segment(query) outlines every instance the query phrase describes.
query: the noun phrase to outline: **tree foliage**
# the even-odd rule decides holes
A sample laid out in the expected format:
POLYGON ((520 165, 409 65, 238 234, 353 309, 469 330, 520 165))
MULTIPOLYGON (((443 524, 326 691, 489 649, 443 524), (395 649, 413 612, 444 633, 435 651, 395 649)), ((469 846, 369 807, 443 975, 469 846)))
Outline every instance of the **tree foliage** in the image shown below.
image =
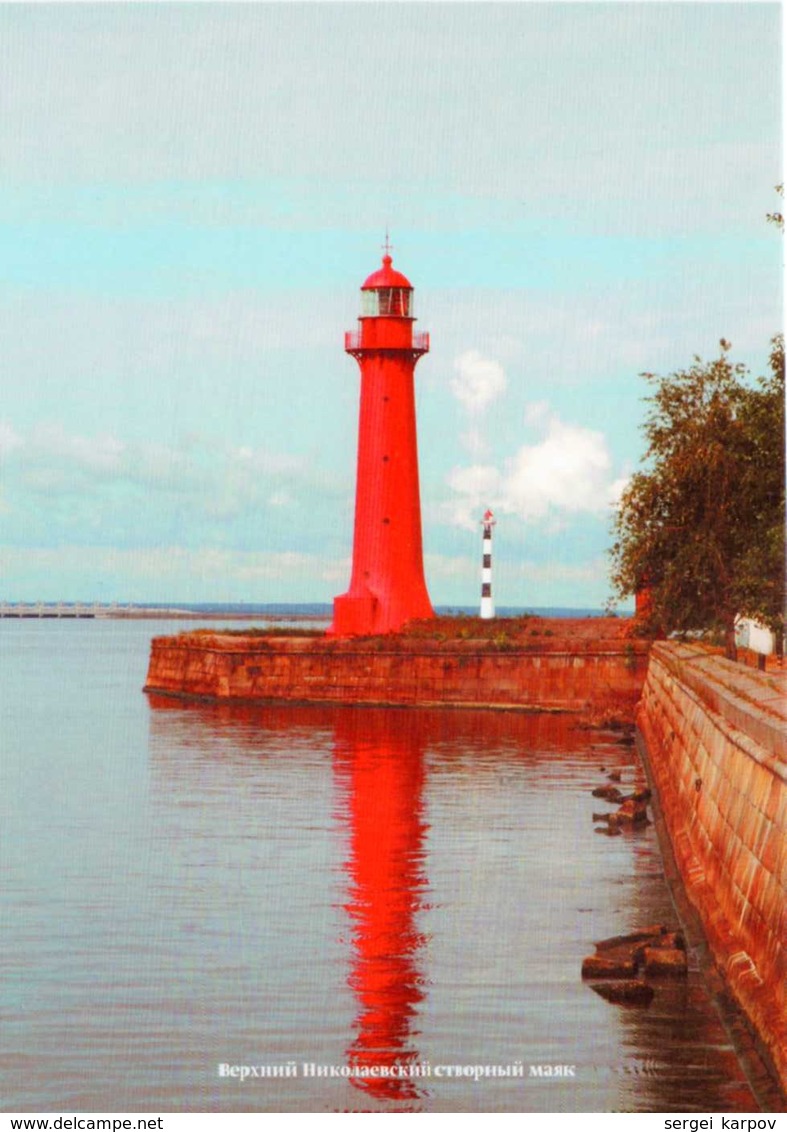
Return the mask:
POLYGON ((722 340, 720 358, 708 363, 696 357, 690 368, 665 377, 644 373, 652 389, 644 428, 647 444, 644 469, 634 474, 623 494, 614 524, 615 541, 611 552, 613 585, 618 597, 648 590, 649 611, 640 618, 640 630, 653 633, 722 629, 732 649, 735 615, 753 616, 778 631, 784 626, 785 494, 784 344, 781 335, 772 341, 769 375, 752 382, 746 367, 729 362, 729 344, 722 340))
MULTIPOLYGON (((774 211, 776 212, 766 214, 767 221, 777 227, 783 232, 784 230, 784 217, 782 211, 774 211)), ((784 194, 784 185, 782 183, 775 186, 775 190, 782 198, 784 194)))

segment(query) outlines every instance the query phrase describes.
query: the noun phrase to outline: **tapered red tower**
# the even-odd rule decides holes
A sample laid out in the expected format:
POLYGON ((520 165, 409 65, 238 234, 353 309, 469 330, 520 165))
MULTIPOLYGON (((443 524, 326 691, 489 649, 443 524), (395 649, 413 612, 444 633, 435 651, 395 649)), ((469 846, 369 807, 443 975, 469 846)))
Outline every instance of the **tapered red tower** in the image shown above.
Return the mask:
POLYGON ((393 268, 387 244, 381 268, 368 277, 362 287, 358 330, 345 333, 345 350, 357 359, 361 373, 359 428, 352 574, 348 592, 334 599, 334 620, 329 632, 336 637, 396 632, 407 620, 434 616, 424 580, 414 390, 415 363, 429 348, 429 335, 413 333, 413 288, 405 276, 393 268))

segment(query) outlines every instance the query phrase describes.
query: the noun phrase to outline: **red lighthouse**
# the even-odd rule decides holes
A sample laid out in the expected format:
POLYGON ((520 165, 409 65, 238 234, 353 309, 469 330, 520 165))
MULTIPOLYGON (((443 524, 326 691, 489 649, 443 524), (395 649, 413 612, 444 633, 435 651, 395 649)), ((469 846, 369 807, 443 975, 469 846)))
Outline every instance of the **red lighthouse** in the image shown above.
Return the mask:
POLYGON ((345 333, 345 350, 359 361, 361 385, 352 575, 348 592, 334 599, 334 617, 330 634, 340 636, 396 632, 407 620, 434 616, 424 581, 413 373, 418 359, 429 350, 429 334, 414 334, 412 308, 413 289, 407 278, 393 268, 387 242, 381 268, 368 277, 361 288, 361 311, 357 331, 345 333))

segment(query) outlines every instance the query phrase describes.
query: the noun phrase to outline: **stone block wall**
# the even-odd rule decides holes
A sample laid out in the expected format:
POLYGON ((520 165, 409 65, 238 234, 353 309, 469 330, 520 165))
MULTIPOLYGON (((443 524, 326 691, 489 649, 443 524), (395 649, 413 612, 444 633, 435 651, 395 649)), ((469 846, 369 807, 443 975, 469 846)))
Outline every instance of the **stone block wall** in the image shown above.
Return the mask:
POLYGON ((696 647, 663 641, 653 646, 646 682, 637 715, 661 809, 687 895, 697 911, 715 959, 733 993, 759 1033, 787 1091, 787 695, 787 681, 783 676, 754 672, 696 647))
POLYGON ((551 640, 525 647, 499 648, 488 642, 422 640, 391 643, 384 638, 348 640, 247 636, 200 632, 153 639, 146 689, 150 691, 179 696, 225 700, 429 706, 483 706, 504 708, 578 711, 632 721, 645 676, 648 647, 644 642, 619 640, 551 640))

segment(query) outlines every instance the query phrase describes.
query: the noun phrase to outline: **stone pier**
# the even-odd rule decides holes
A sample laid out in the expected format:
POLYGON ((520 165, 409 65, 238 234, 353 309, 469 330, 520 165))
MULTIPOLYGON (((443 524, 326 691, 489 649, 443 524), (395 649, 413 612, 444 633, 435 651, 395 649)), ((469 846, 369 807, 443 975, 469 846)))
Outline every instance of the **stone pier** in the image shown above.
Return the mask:
POLYGON ((755 1027, 787 1092, 787 676, 755 672, 694 646, 663 642, 653 645, 646 682, 637 717, 665 824, 685 891, 702 924, 711 952, 731 991, 755 1027))

